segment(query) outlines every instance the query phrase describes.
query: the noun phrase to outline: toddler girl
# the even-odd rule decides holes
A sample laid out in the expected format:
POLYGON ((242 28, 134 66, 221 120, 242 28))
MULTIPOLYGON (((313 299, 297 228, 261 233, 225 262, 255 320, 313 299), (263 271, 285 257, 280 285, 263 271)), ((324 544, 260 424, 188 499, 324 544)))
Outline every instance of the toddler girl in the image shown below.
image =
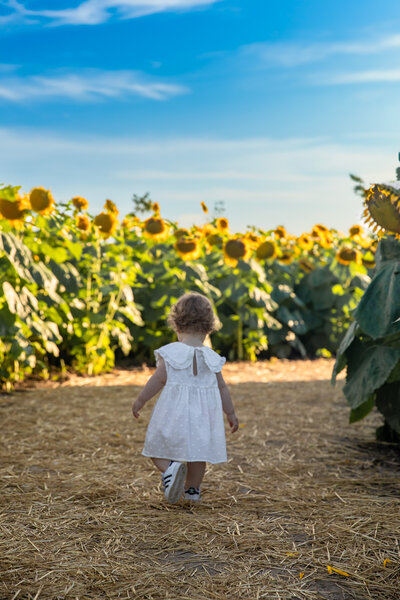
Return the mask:
POLYGON ((169 324, 177 333, 178 341, 160 347, 155 353, 157 369, 133 404, 132 413, 137 418, 143 405, 163 388, 155 406, 147 430, 143 455, 149 457, 162 473, 162 480, 166 501, 176 503, 184 493, 184 500, 200 501, 200 488, 207 462, 214 464, 227 461, 223 415, 222 410, 226 413, 232 433, 238 429, 238 423, 229 391, 221 373, 225 359, 203 344, 205 337, 217 328, 217 321, 210 301, 199 293, 186 293, 172 306, 168 319, 169 324))

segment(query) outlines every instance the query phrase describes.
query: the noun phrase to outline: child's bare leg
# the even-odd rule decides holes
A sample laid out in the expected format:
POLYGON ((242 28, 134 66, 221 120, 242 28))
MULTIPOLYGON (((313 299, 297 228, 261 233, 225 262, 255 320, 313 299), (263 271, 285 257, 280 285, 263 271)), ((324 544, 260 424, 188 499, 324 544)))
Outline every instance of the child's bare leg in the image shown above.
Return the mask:
POLYGON ((192 487, 199 488, 203 479, 206 467, 206 462, 187 462, 187 473, 185 485, 185 489, 192 487))
POLYGON ((156 467, 162 472, 164 472, 168 467, 170 463, 170 459, 152 458, 151 459, 156 467))

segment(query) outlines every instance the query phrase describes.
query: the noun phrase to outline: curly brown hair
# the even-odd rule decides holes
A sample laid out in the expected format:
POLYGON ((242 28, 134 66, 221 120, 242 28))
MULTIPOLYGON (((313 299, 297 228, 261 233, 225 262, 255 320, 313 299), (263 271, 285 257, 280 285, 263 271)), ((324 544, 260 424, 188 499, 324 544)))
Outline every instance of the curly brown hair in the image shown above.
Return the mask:
POLYGON ((185 294, 172 306, 168 316, 168 323, 175 331, 184 332, 202 333, 206 335, 211 333, 219 328, 220 324, 215 314, 211 303, 208 298, 195 292, 185 294))

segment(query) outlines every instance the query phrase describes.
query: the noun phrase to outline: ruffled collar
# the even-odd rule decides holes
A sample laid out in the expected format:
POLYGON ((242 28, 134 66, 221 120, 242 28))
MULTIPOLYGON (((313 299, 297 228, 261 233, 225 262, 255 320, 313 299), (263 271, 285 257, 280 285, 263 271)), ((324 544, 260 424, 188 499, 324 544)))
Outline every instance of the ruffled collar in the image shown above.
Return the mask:
POLYGON ((182 342, 173 342, 162 347, 155 351, 156 356, 159 355, 172 366, 177 369, 183 369, 189 367, 193 361, 193 355, 195 351, 201 352, 206 363, 210 370, 214 372, 220 372, 226 361, 225 357, 222 357, 209 347, 205 346, 190 346, 182 342))

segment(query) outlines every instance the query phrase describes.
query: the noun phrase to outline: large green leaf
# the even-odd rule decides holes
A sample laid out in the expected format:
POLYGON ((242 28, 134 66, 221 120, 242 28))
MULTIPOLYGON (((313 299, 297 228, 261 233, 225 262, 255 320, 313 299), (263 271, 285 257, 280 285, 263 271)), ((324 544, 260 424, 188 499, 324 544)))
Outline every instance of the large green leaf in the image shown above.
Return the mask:
POLYGON ((40 288, 55 290, 57 286, 57 280, 48 268, 42 263, 34 261, 31 250, 20 240, 12 233, 0 232, 0 250, 3 250, 8 259, 13 266, 19 277, 31 283, 36 283, 40 288))
POLYGON ((350 287, 357 287, 362 290, 366 290, 370 284, 371 280, 371 279, 368 275, 364 274, 357 274, 350 282, 350 287))
POLYGON ((65 240, 65 244, 72 256, 78 261, 80 260, 82 254, 83 248, 82 244, 81 243, 73 242, 69 240, 65 240))
POLYGON ((144 326, 144 322, 140 312, 134 304, 127 304, 127 305, 119 307, 116 313, 115 318, 120 314, 127 318, 130 322, 138 326, 144 326))
POLYGON ((117 340, 118 344, 125 356, 127 356, 132 348, 133 338, 128 328, 119 323, 114 322, 114 326, 111 330, 111 336, 117 340))
POLYGON ((11 232, 8 233, 0 231, 0 250, 3 250, 7 258, 19 276, 21 278, 34 284, 34 280, 30 272, 29 267, 32 265, 33 261, 32 255, 29 249, 11 232))
POLYGON ((18 294, 13 287, 9 282, 4 282, 2 285, 3 290, 10 312, 18 315, 21 319, 25 319, 29 312, 29 307, 24 304, 21 300, 18 294))
POLYGON ((82 284, 81 279, 79 272, 73 264, 67 262, 59 265, 54 260, 50 260, 49 265, 51 269, 58 281, 65 289, 68 294, 73 294, 77 292, 82 284))
POLYGON ((263 289, 257 286, 250 286, 249 291, 248 289, 249 298, 247 303, 250 307, 267 309, 268 311, 272 311, 276 309, 278 305, 271 298, 270 294, 263 289))
POLYGON ((39 262, 37 263, 33 262, 29 268, 30 273, 34 282, 41 288, 46 290, 49 294, 53 292, 57 289, 58 284, 58 280, 54 275, 44 264, 39 262))
POLYGON ((314 310, 319 311, 329 310, 333 308, 337 300, 337 296, 332 292, 332 288, 328 285, 316 287, 312 289, 311 298, 312 306, 314 310))
POLYGON ((294 304, 296 306, 300 308, 305 308, 305 303, 296 295, 291 286, 284 284, 278 284, 272 289, 271 296, 275 302, 277 302, 279 305, 285 303, 289 306, 294 304))
POLYGON ((59 263, 65 262, 69 258, 69 254, 65 247, 59 245, 55 246, 50 244, 44 241, 40 246, 40 251, 44 254, 49 258, 59 263))
POLYGON ((400 321, 395 322, 400 316, 400 261, 391 261, 386 263, 376 275, 363 296, 355 312, 355 317, 363 331, 373 338, 382 337, 400 331, 400 321))
POLYGON ((319 268, 314 270, 309 273, 307 277, 308 283, 311 287, 318 288, 324 286, 331 286, 334 284, 339 282, 338 278, 333 274, 329 267, 319 268))
POLYGON ((341 372, 346 365, 347 364, 346 351, 349 347, 359 332, 359 327, 356 321, 352 322, 341 342, 337 351, 336 357, 336 361, 333 369, 331 383, 333 384, 335 383, 337 374, 341 372))
POLYGON ((396 364, 400 358, 400 349, 389 348, 382 346, 368 346, 362 343, 359 339, 355 338, 346 351, 347 361, 347 371, 346 382, 343 391, 351 407, 354 409, 364 403, 378 389, 385 383, 396 364))
POLYGON ((356 408, 351 410, 349 419, 349 423, 353 423, 361 420, 371 412, 375 404, 375 394, 373 394, 367 401, 360 405, 356 408))
POLYGON ((387 262, 390 261, 400 262, 400 242, 396 237, 390 236, 391 237, 382 238, 379 243, 377 249, 375 258, 376 260, 376 266, 378 270, 387 262))
POLYGON ((376 405, 378 409, 384 416, 390 427, 400 434, 400 382, 396 382, 383 385, 377 392, 376 399, 376 405))
POLYGON ((12 313, 7 304, 0 309, 0 338, 8 338, 13 336, 18 329, 15 324, 16 320, 16 316, 12 313))
POLYGON ((290 310, 285 306, 280 306, 277 311, 276 315, 279 320, 287 325, 294 332, 299 335, 303 335, 307 333, 309 329, 304 319, 302 314, 299 310, 295 309, 290 310))
POLYGON ((390 374, 389 378, 387 379, 387 383, 400 382, 400 360, 395 366, 390 374))

